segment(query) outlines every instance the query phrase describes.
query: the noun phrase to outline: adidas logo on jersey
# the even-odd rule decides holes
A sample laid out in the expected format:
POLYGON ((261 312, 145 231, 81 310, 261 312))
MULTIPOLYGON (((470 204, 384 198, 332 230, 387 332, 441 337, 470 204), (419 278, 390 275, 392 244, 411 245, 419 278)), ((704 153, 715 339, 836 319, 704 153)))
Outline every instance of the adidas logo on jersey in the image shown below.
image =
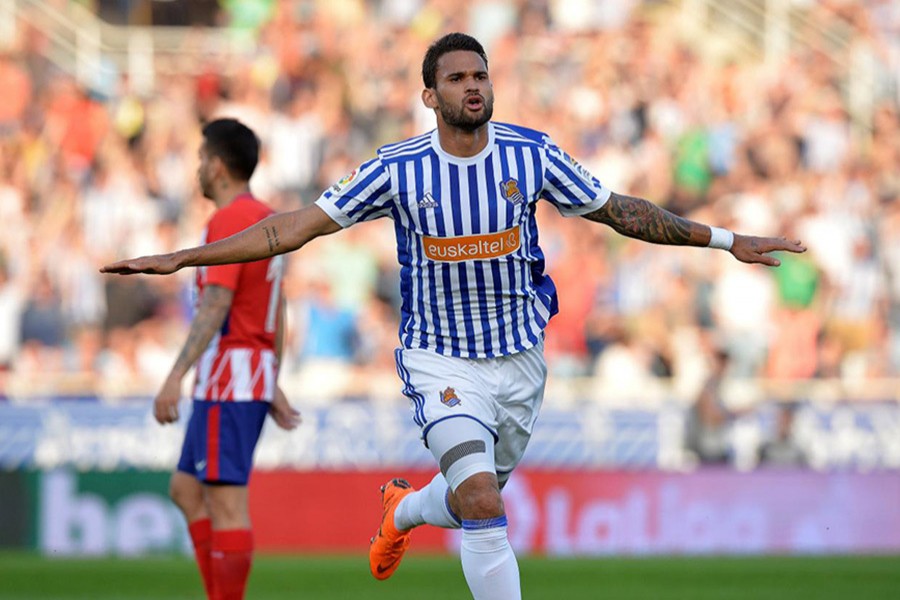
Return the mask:
POLYGON ((417 207, 420 209, 428 209, 437 208, 438 204, 430 193, 426 192, 423 198, 417 202, 417 207))

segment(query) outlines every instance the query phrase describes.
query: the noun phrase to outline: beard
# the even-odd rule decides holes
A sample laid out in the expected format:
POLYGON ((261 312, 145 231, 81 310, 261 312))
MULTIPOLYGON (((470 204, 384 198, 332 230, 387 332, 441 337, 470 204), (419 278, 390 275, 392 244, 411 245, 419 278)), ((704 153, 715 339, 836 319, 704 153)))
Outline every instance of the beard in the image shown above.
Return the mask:
POLYGON ((213 186, 212 182, 208 180, 201 174, 198 178, 199 187, 202 194, 205 198, 210 199, 214 199, 212 192, 213 190, 213 186))
POLYGON ((469 132, 477 130, 491 119, 493 111, 493 96, 484 97, 483 108, 478 112, 474 113, 459 105, 455 106, 444 101, 440 94, 435 94, 438 101, 438 106, 442 119, 446 124, 469 132))

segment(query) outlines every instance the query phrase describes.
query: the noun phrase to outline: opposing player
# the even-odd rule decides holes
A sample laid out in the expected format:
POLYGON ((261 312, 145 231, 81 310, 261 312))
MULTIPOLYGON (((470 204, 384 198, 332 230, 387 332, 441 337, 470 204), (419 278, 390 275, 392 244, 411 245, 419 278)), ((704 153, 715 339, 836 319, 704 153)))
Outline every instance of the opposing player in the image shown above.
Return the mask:
MULTIPOLYGON (((170 483, 170 496, 185 516, 208 598, 216 600, 241 600, 252 563, 253 541, 249 517, 247 488, 254 450, 267 413, 284 429, 292 429, 299 424, 299 413, 292 408, 276 384, 283 338, 281 275, 282 256, 249 263, 197 269, 196 282, 198 302, 187 340, 154 402, 154 417, 162 424, 177 421, 182 379, 199 358, 193 393, 193 409, 187 427, 181 456, 170 483)), ((205 243, 223 239, 272 215, 273 211, 251 195, 248 183, 258 161, 259 144, 255 133, 237 121, 223 118, 204 126, 198 173, 202 193, 218 207, 206 226, 205 243)))
POLYGON ((397 369, 423 439, 441 470, 428 485, 416 492, 400 478, 382 486, 383 518, 370 547, 370 569, 378 580, 392 576, 408 546, 410 530, 422 524, 462 529, 461 562, 472 596, 479 600, 513 600, 521 597, 517 561, 508 541, 501 489, 525 450, 541 403, 547 371, 543 355, 543 328, 557 310, 556 287, 545 273, 535 214, 537 201, 548 200, 563 214, 602 223, 627 236, 659 244, 703 246, 725 249, 743 262, 777 266, 773 251, 803 252, 805 248, 794 240, 743 236, 683 219, 645 200, 612 192, 558 147, 543 133, 516 126, 492 122, 493 93, 484 49, 473 37, 457 33, 442 37, 429 48, 423 60, 423 103, 436 113, 437 130, 380 149, 374 157, 323 193, 314 205, 270 218, 238 235, 207 246, 111 264, 103 272, 168 274, 185 266, 221 264, 260 259, 298 249, 311 240, 366 220, 385 217, 394 219, 403 299, 397 369))

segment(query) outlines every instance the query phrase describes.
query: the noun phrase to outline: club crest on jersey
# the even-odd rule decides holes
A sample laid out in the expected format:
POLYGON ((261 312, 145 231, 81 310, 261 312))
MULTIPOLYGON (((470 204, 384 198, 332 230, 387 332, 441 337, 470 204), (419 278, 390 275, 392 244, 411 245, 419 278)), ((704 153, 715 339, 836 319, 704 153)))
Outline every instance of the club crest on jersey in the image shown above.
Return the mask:
POLYGON ((433 209, 438 207, 438 204, 430 192, 426 192, 422 199, 418 200, 417 207, 420 209, 433 209))
POLYGON ((444 391, 440 392, 441 402, 450 407, 458 406, 461 402, 456 393, 453 387, 447 387, 444 391))
POLYGON ((525 200, 525 197, 520 190, 518 181, 514 178, 510 178, 500 182, 500 191, 502 196, 508 201, 513 204, 517 204, 525 200))
POLYGON ((330 188, 336 193, 343 191, 356 177, 358 173, 358 169, 354 169, 352 172, 342 178, 330 188))

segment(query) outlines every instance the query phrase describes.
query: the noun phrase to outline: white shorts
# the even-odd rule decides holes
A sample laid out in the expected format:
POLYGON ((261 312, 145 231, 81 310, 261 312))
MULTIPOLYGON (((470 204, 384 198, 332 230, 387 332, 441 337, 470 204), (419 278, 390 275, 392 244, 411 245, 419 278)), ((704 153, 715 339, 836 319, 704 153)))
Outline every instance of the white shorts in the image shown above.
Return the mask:
POLYGON ((414 422, 421 427, 423 441, 428 447, 428 434, 432 426, 448 418, 463 417, 475 420, 490 432, 495 441, 494 458, 496 473, 501 481, 505 480, 521 459, 531 436, 543 398, 547 372, 542 340, 538 345, 519 353, 503 357, 484 359, 470 359, 444 356, 429 350, 417 349, 399 349, 395 351, 398 373, 404 385, 403 393, 410 399, 414 422))

